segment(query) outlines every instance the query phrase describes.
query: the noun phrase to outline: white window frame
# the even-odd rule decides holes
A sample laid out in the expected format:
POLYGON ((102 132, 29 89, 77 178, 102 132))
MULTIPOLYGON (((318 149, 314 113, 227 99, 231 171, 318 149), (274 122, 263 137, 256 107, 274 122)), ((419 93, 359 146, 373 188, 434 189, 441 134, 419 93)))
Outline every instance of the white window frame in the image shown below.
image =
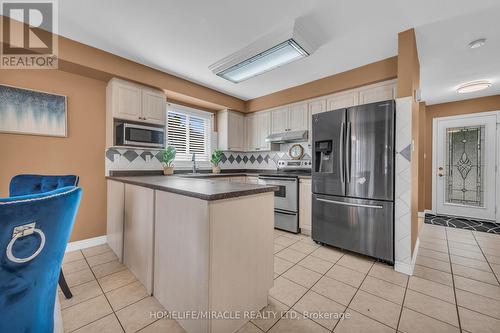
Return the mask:
MULTIPOLYGON (((196 164, 198 168, 211 168, 210 160, 210 156, 212 152, 213 147, 211 147, 212 143, 213 128, 214 114, 210 112, 204 111, 189 107, 177 104, 167 103, 166 114, 166 136, 165 134, 166 145, 168 145, 168 112, 170 111, 191 116, 207 119, 208 123, 206 136, 206 140, 207 158, 202 160, 197 157, 196 164)), ((190 155, 184 159, 180 159, 176 158, 174 161, 174 166, 181 169, 185 168, 188 169, 192 167, 192 163, 190 155)))

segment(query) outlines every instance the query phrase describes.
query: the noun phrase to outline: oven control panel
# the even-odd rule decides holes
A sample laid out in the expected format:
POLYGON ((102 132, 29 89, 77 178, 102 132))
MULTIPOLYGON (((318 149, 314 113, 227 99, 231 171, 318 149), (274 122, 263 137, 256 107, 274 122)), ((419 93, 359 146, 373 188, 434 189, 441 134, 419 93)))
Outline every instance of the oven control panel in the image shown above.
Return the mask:
POLYGON ((278 168, 278 169, 283 170, 287 169, 292 170, 310 170, 312 167, 312 161, 310 160, 279 160, 277 164, 278 168))

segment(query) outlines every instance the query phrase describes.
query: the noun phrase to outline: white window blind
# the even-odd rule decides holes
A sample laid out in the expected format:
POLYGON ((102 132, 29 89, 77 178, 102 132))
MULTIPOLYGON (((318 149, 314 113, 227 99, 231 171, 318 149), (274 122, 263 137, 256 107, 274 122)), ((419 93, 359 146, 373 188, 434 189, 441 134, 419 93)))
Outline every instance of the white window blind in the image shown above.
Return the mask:
POLYGON ((209 113, 185 107, 169 104, 167 111, 167 144, 175 147, 177 151, 176 161, 191 161, 192 155, 195 152, 197 161, 208 161, 210 152, 210 144, 211 114, 209 113))

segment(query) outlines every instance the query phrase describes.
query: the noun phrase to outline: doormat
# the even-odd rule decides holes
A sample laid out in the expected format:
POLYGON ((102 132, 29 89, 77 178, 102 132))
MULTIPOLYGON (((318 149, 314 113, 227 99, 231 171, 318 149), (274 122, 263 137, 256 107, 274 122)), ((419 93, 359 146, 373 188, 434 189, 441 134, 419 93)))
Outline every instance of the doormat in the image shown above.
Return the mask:
POLYGON ((496 234, 500 234, 500 225, 495 223, 477 220, 467 218, 455 217, 441 215, 425 214, 425 223, 434 225, 438 225, 456 228, 462 229, 471 230, 496 234))

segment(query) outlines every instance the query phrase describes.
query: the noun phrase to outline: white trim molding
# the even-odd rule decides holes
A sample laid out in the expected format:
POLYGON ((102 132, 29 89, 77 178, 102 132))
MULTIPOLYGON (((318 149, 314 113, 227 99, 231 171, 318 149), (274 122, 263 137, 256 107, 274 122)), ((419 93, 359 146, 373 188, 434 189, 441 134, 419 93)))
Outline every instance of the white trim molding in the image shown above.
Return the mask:
POLYGON ((87 248, 100 245, 107 243, 107 235, 102 235, 104 236, 100 236, 92 238, 82 240, 68 243, 66 247, 66 251, 64 252, 70 252, 87 248))

